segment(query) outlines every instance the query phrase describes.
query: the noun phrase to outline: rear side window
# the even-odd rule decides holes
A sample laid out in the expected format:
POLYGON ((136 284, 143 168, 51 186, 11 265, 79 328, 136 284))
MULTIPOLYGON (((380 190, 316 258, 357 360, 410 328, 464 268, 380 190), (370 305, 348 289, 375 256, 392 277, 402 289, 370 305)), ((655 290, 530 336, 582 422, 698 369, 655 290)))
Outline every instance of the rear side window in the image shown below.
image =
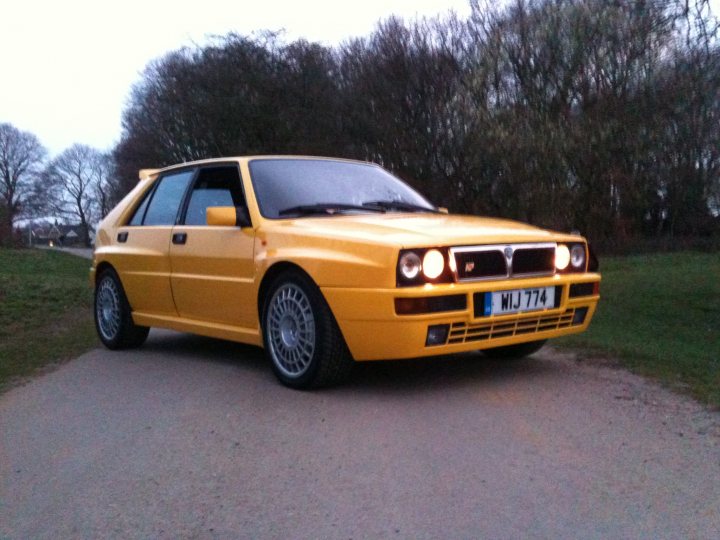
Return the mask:
POLYGON ((144 217, 147 207, 152 195, 152 189, 145 194, 142 202, 135 212, 132 218, 128 224, 132 226, 137 226, 142 225, 142 221, 144 217))
POLYGON ((237 166, 224 166, 202 169, 199 173, 192 190, 188 204, 185 220, 185 225, 206 225, 206 212, 208 207, 229 206, 241 207, 245 205, 237 166))
MULTIPOLYGON (((189 170, 167 175, 160 179, 159 183, 153 194, 147 207, 142 224, 146 226, 159 225, 175 225, 181 203, 185 192, 194 175, 194 170, 189 170)), ((143 203, 136 214, 142 210, 145 203, 143 203)), ((131 223, 134 224, 135 215, 131 223)))

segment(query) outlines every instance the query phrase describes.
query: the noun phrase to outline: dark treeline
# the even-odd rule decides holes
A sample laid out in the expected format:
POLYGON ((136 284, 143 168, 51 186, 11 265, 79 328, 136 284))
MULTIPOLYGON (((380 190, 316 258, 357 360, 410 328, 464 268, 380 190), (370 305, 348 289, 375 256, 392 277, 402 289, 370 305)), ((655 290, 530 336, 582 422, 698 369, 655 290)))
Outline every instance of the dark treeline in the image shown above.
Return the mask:
POLYGON ((450 15, 440 19, 407 22, 393 17, 379 24, 372 35, 332 48, 302 41, 287 44, 274 34, 251 37, 230 34, 206 46, 179 50, 151 63, 134 89, 124 117, 124 135, 114 153, 123 192, 135 184, 137 169, 208 157, 268 153, 291 153, 351 157, 378 162, 408 181, 436 203, 460 212, 511 217, 563 230, 577 229, 607 246, 642 237, 701 236, 720 232, 720 55, 716 22, 704 0, 517 0, 503 7, 473 2, 469 21, 450 15))

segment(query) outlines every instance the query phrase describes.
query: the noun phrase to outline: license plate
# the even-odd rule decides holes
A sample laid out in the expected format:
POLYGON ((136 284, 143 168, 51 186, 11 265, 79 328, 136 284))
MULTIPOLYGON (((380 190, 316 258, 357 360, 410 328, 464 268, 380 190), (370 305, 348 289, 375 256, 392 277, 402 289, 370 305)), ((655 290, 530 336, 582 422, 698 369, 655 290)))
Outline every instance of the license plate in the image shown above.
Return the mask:
POLYGON ((486 316, 516 313, 520 312, 541 310, 555 307, 555 287, 550 287, 532 288, 500 291, 485 294, 485 300, 484 313, 486 316))

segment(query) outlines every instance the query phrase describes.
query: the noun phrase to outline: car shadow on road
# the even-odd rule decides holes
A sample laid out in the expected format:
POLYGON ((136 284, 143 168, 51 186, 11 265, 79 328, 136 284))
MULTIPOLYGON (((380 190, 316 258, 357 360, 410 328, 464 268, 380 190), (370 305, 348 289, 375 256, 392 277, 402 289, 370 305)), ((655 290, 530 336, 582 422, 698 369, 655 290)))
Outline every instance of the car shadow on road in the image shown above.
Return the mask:
POLYGON ((457 387, 490 385, 494 386, 509 379, 528 378, 536 378, 555 371, 557 367, 534 357, 520 359, 502 360, 488 358, 479 351, 452 355, 405 360, 359 363, 354 371, 353 377, 344 387, 357 392, 409 392, 433 390, 438 391, 457 387))
MULTIPOLYGON (((478 352, 404 360, 359 362, 355 365, 351 375, 344 384, 321 391, 332 393, 350 392, 367 394, 427 391, 488 384, 493 386, 510 379, 543 377, 559 370, 561 366, 551 361, 534 357, 519 359, 491 359, 478 352)), ((154 330, 143 348, 144 351, 162 356, 163 362, 170 361, 205 362, 233 366, 244 372, 272 380, 272 372, 261 348, 234 342, 175 332, 154 330)))

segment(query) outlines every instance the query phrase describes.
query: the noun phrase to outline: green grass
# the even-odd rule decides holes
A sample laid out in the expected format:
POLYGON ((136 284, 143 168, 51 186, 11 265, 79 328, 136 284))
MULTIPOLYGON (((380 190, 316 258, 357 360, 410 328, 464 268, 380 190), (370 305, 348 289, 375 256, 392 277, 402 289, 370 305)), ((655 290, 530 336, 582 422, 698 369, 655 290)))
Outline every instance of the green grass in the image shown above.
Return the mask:
MULTIPOLYGON (((592 353, 617 357, 629 369, 689 392, 704 402, 720 408, 720 254, 687 253, 680 253, 608 258, 601 260, 603 278, 599 308, 588 332, 556 341, 561 346, 586 349, 592 353)), ((92 293, 87 284, 89 260, 53 251, 0 249, 0 389, 16 378, 28 375, 46 365, 75 357, 97 344, 92 319, 92 293)))
POLYGON ((30 374, 46 365, 72 358, 91 348, 97 343, 92 318, 92 292, 88 284, 90 261, 68 254, 46 250, 22 250, 0 249, 0 389, 7 387, 12 381, 30 374))
POLYGON ((601 260, 601 300, 594 319, 586 333, 556 341, 561 345, 588 349, 592 352, 616 357, 631 370, 655 378, 672 387, 688 391, 697 398, 716 407, 720 407, 720 254, 684 252, 679 253, 607 258, 601 260))

